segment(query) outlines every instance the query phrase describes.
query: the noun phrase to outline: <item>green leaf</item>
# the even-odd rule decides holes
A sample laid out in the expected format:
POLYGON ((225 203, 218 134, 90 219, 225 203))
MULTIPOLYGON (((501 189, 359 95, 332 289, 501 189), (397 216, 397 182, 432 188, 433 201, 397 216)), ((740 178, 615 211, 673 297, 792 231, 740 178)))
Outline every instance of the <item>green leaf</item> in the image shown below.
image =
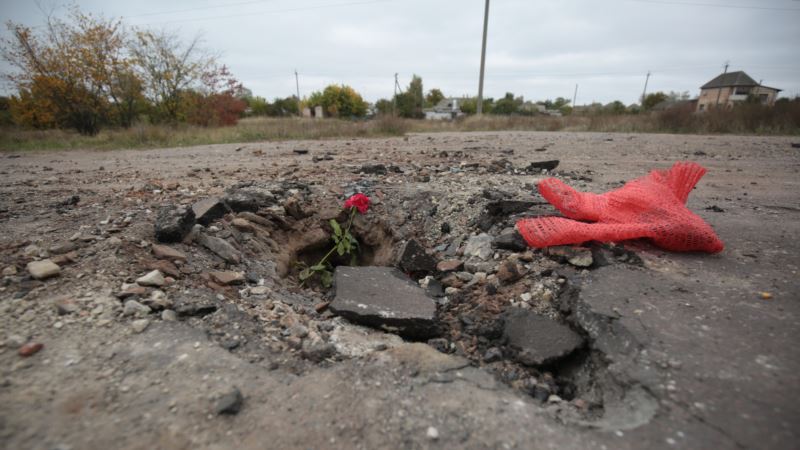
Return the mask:
POLYGON ((358 266, 357 255, 356 253, 352 253, 351 257, 350 266, 358 266))
POLYGON ((322 271, 326 270, 327 266, 324 264, 318 264, 310 267, 310 270, 315 271, 322 271))
POLYGON ((306 268, 299 273, 298 278, 302 281, 304 281, 308 279, 314 275, 314 270, 313 272, 310 268, 306 268))
POLYGON ((344 255, 345 253, 345 241, 340 241, 337 246, 337 251, 340 256, 344 255))
POLYGON ((331 272, 326 270, 320 273, 320 278, 322 285, 326 288, 330 288, 332 284, 333 279, 332 274, 331 272))
POLYGON ((334 232, 334 237, 338 237, 342 236, 342 230, 340 226, 336 220, 331 218, 330 223, 332 228, 334 232))

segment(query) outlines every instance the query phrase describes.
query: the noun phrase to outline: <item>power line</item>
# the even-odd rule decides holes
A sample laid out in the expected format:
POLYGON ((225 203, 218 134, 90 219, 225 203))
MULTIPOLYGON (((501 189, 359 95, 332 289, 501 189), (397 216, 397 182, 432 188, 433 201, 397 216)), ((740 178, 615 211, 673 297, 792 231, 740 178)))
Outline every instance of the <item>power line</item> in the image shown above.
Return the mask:
POLYGON ((391 2, 395 0, 371 0, 367 1, 351 2, 326 5, 322 5, 307 7, 302 7, 268 11, 254 12, 236 14, 221 16, 199 18, 176 20, 167 21, 154 23, 142 24, 141 25, 147 26, 178 23, 224 19, 240 17, 293 12, 326 9, 341 7, 373 4, 391 2))
POLYGON ((270 2, 273 2, 277 0, 253 0, 234 3, 230 3, 200 7, 182 9, 147 13, 125 16, 127 19, 133 18, 151 16, 174 14, 204 10, 223 8, 228 8, 234 6, 238 6, 270 2))
POLYGON ((640 3, 646 3, 670 5, 692 6, 703 7, 713 7, 737 9, 769 10, 774 11, 796 11, 800 12, 800 8, 772 7, 764 6, 742 5, 729 4, 709 3, 684 2, 680 1, 654 0, 628 0, 630 1, 640 3))

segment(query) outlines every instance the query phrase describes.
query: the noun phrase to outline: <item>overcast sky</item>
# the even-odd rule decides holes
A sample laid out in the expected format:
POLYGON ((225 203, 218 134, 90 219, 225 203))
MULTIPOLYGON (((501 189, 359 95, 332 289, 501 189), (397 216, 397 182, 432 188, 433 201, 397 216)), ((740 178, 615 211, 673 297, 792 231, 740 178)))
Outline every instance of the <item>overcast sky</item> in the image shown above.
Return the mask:
MULTIPOLYGON (((492 0, 489 15, 485 96, 497 98, 509 91, 535 101, 561 96, 571 99, 578 83, 577 104, 620 100, 627 104, 637 101, 643 90, 647 71, 652 72, 647 91, 689 91, 694 98, 699 92, 699 86, 722 72, 725 61, 730 61, 729 71, 743 70, 765 85, 780 88, 786 97, 800 95, 800 0, 492 0)), ((257 95, 270 98, 295 94, 294 69, 298 70, 301 97, 332 83, 351 85, 369 101, 392 97, 395 72, 404 89, 414 73, 423 77, 424 89, 439 88, 448 96, 477 95, 484 0, 169 0, 85 0, 76 2, 83 11, 124 18, 125 24, 177 31, 186 41, 201 33, 205 47, 219 53, 234 75, 257 95)), ((44 16, 32 0, 1 0, 0 18, 29 25, 41 24, 44 16)), ((46 8, 60 3, 42 0, 46 8)))

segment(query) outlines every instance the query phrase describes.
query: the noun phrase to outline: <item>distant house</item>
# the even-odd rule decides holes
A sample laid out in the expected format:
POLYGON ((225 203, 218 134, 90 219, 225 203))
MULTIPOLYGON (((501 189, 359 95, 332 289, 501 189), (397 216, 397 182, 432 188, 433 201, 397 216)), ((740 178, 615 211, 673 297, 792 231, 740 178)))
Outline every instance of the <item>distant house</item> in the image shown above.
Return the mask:
POLYGON ((739 102, 744 102, 751 98, 755 98, 761 103, 767 105, 773 105, 780 89, 764 86, 754 80, 743 71, 738 71, 721 74, 702 86, 700 96, 697 102, 697 111, 704 111, 716 107, 730 107, 739 102))
POLYGON ((451 120, 464 115, 464 114, 460 109, 463 99, 455 98, 444 98, 432 108, 427 108, 423 110, 426 119, 431 120, 451 120))

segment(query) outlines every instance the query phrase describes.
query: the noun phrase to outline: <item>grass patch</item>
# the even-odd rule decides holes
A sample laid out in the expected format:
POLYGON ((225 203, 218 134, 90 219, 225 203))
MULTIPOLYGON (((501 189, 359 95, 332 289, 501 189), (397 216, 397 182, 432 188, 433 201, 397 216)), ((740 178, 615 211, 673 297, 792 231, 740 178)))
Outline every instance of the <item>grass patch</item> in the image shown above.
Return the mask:
POLYGON ((213 144, 316 139, 401 136, 409 132, 512 131, 575 131, 652 133, 800 135, 800 101, 791 101, 770 107, 754 104, 741 105, 733 109, 720 109, 698 114, 687 108, 676 108, 656 113, 632 115, 601 115, 554 117, 542 116, 527 117, 517 116, 472 116, 453 121, 437 121, 413 120, 389 117, 360 121, 333 119, 318 120, 294 118, 245 118, 235 126, 210 128, 187 125, 172 126, 139 124, 127 129, 105 129, 95 136, 85 136, 69 130, 32 130, 10 127, 0 128, 0 151, 17 151, 91 149, 99 150, 161 148, 213 144))

